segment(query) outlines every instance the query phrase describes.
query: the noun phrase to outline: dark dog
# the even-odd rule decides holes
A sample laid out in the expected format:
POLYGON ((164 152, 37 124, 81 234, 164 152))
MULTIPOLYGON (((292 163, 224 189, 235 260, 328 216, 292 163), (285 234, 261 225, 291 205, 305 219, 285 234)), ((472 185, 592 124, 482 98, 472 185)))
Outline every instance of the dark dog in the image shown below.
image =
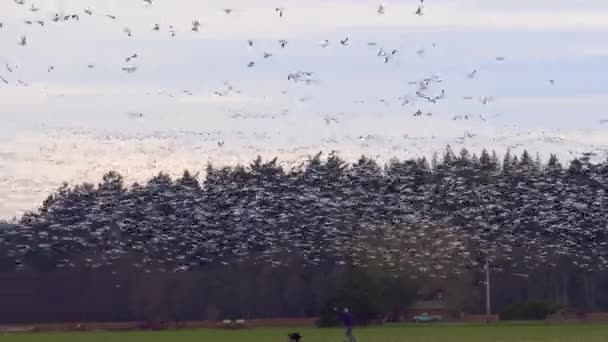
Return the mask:
POLYGON ((302 337, 300 333, 295 332, 293 333, 288 334, 289 342, 300 342, 302 337))

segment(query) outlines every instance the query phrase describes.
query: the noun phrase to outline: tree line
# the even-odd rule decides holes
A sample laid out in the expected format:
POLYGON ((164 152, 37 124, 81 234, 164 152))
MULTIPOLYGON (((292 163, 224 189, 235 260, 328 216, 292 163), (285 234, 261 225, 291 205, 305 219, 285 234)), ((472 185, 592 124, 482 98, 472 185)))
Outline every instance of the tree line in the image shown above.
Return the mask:
POLYGON ((323 313, 331 303, 365 296, 369 301, 353 303, 370 318, 397 316, 416 298, 437 289, 445 290, 449 308, 471 312, 483 310, 481 266, 490 262, 495 277, 493 299, 497 310, 512 302, 541 300, 587 310, 602 310, 608 306, 602 290, 606 285, 606 251, 608 162, 592 163, 587 154, 563 166, 553 154, 546 163, 526 152, 517 157, 508 152, 503 158, 484 149, 479 156, 462 149, 457 155, 448 147, 442 155, 428 159, 392 160, 384 166, 365 156, 350 164, 334 153, 312 156, 299 166, 285 170, 276 159, 265 161, 258 157, 248 166, 207 167, 203 181, 188 170, 176 180, 162 173, 143 184, 126 185, 119 172, 109 171, 99 184, 63 185, 37 208, 0 230, 1 306, 0 321, 11 322, 221 319, 230 318, 309 317, 323 313))

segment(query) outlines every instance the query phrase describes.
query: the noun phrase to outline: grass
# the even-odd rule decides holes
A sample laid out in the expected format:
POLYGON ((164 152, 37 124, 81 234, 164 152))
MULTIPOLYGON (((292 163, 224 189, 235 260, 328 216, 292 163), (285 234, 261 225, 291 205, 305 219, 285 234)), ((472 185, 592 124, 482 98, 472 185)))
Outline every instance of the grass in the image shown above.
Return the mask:
MULTIPOLYGON (((505 342, 509 341, 526 342, 591 342, 608 341, 608 326, 596 324, 572 325, 517 324, 499 324, 497 325, 405 325, 354 329, 357 342, 414 342, 505 342)), ((231 331, 221 330, 193 330, 150 332, 100 332, 40 333, 22 333, 6 334, 0 338, 1 342, 131 342, 195 342, 286 342, 288 332, 297 331, 303 335, 303 342, 344 342, 342 329, 293 329, 275 328, 257 329, 231 331)))

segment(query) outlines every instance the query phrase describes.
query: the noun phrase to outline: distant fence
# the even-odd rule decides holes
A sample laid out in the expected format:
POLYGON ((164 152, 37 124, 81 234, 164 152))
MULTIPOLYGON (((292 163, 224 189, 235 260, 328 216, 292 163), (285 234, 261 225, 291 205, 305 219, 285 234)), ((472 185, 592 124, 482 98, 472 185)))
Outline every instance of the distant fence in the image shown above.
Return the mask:
MULTIPOLYGON (((5 326, 0 325, 0 332, 48 331, 122 331, 146 329, 182 329, 223 328, 224 324, 222 322, 208 321, 183 321, 175 322, 158 322, 154 323, 136 322, 97 322, 75 323, 45 324, 33 324, 26 326, 19 326, 15 325, 5 326)), ((268 327, 313 327, 317 318, 274 318, 272 319, 263 319, 245 320, 244 325, 249 328, 268 327)))
POLYGON ((32 326, 0 326, 0 332, 5 333, 25 332, 30 332, 34 330, 35 328, 32 326))
MULTIPOLYGON (((0 325, 0 333, 13 333, 33 331, 121 331, 151 329, 215 329, 224 328, 225 324, 220 321, 183 321, 175 322, 157 322, 153 324, 144 322, 98 322, 76 323, 48 324, 12 325, 0 325)), ((244 321, 244 326, 248 328, 279 327, 314 327, 317 318, 274 318, 272 319, 257 319, 244 321)), ((597 312, 578 315, 575 317, 550 317, 545 321, 548 323, 565 323, 570 321, 587 322, 608 322, 608 312, 597 312)), ((462 314, 460 318, 452 321, 457 322, 494 322, 499 321, 498 315, 493 315, 487 316, 483 314, 462 314)))
POLYGON ((463 314, 460 320, 466 322, 486 322, 488 321, 492 322, 499 321, 499 316, 497 315, 490 315, 490 316, 483 314, 463 314))

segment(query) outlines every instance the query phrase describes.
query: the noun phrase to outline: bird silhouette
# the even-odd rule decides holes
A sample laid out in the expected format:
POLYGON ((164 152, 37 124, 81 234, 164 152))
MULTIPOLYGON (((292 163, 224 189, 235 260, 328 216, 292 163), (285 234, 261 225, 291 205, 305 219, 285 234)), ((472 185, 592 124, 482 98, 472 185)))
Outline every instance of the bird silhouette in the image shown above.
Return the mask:
POLYGON ((383 4, 380 4, 377 10, 377 13, 381 15, 383 15, 385 12, 385 8, 383 4))

